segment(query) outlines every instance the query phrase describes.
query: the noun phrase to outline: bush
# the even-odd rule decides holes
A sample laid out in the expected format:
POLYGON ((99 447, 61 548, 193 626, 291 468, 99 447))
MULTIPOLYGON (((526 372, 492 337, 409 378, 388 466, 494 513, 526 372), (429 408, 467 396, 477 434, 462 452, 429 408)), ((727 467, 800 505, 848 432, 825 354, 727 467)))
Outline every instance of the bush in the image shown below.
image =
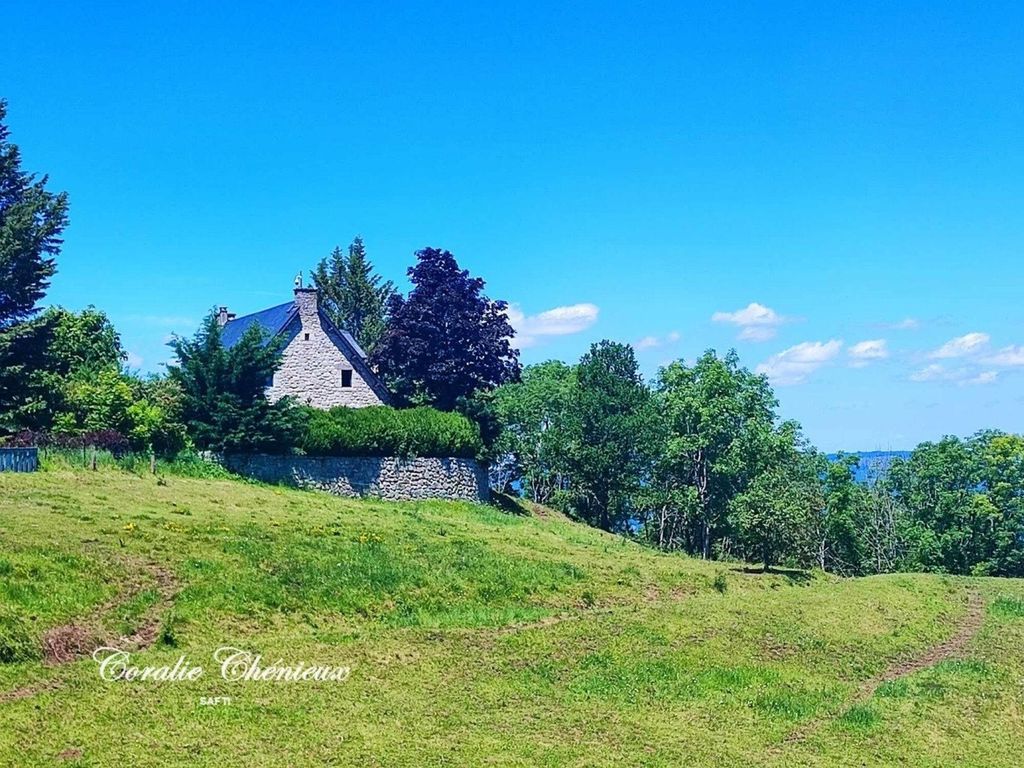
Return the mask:
POLYGON ((400 410, 383 406, 356 409, 340 407, 325 411, 308 410, 306 416, 306 428, 299 447, 309 455, 350 456, 456 457, 475 458, 483 448, 478 426, 460 414, 441 411, 427 407, 400 410))

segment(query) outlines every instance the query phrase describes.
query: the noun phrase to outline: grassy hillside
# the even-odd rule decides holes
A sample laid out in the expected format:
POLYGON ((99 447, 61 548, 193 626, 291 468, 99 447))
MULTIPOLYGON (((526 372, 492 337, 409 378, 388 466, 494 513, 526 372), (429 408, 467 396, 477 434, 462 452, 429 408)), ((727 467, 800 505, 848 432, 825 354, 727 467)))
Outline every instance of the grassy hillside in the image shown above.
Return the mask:
POLYGON ((466 504, 357 502, 228 480, 164 479, 106 470, 0 476, 0 723, 0 764, 109 766, 456 765, 590 766, 769 765, 1016 765, 1024 723, 1024 588, 1013 581, 908 575, 846 580, 800 575, 768 575, 656 553, 554 516, 518 515, 466 504), (259 651, 267 659, 352 667, 345 683, 224 682, 210 656, 223 644, 259 651), (102 641, 138 650, 134 664, 173 664, 182 653, 206 668, 197 682, 104 682, 86 652, 102 641), (231 696, 230 704, 206 705, 202 697, 231 696))

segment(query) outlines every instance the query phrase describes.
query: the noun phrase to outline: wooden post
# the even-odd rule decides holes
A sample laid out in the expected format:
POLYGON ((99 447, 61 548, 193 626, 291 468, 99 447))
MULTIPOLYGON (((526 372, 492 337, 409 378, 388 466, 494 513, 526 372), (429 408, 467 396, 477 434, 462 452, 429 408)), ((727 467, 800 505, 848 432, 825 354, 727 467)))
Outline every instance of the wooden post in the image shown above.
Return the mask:
POLYGON ((91 468, 93 471, 97 471, 97 450, 95 446, 92 447, 91 468))

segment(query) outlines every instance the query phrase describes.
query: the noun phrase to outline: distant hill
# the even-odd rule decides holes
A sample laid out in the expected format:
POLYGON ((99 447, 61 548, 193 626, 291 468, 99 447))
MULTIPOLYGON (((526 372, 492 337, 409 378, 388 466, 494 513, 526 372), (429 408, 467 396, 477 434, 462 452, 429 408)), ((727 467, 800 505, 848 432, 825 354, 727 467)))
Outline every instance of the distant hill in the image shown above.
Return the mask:
MULTIPOLYGON (((892 462, 896 459, 908 459, 912 451, 866 451, 864 452, 846 452, 846 456, 853 455, 859 457, 859 463, 854 472, 856 482, 867 483, 872 482, 880 476, 886 474, 892 462)), ((828 454, 827 457, 831 462, 838 459, 839 454, 828 454)))

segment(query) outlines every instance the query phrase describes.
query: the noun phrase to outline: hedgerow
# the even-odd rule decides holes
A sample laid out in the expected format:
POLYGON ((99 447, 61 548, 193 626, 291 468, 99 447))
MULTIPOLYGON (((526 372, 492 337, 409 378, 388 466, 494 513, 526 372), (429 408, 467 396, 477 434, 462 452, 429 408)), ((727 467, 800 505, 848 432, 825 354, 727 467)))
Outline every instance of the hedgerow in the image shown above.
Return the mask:
POLYGON ((337 407, 327 411, 309 410, 306 417, 306 427, 299 446, 306 454, 334 456, 475 457, 482 451, 483 447, 478 427, 463 415, 424 407, 399 409, 383 406, 362 408, 337 407))

